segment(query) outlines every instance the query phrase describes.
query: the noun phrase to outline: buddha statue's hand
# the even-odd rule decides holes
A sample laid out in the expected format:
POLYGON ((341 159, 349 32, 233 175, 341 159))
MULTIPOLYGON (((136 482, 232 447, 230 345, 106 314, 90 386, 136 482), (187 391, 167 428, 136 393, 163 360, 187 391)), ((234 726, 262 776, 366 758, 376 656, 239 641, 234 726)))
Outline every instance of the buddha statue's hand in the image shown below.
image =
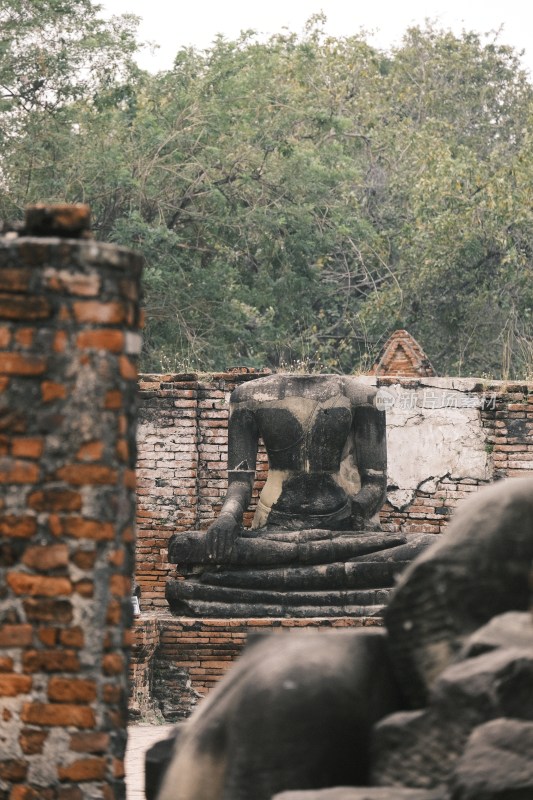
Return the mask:
POLYGON ((207 541, 206 546, 208 558, 218 563, 223 563, 229 559, 233 550, 234 543, 238 536, 241 529, 241 525, 236 520, 232 513, 226 512, 222 512, 216 520, 208 529, 206 535, 207 541))
POLYGON ((364 495, 360 498, 360 492, 356 497, 352 499, 351 526, 354 531, 360 531, 365 529, 369 515, 367 506, 365 502, 366 499, 364 495))
POLYGON ((371 480, 367 481, 352 499, 352 504, 351 521, 353 530, 363 530, 368 529, 370 518, 374 516, 380 509, 385 499, 386 493, 386 477, 378 476, 371 480))

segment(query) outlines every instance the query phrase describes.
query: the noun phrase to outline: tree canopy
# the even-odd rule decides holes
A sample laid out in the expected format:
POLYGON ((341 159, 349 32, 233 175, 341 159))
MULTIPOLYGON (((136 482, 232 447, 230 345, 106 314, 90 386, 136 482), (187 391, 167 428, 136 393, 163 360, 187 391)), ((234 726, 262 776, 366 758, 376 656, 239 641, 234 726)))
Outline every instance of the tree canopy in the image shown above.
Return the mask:
POLYGON ((233 365, 272 366, 301 362, 311 369, 346 372, 367 368, 393 329, 406 328, 417 338, 440 373, 525 378, 533 374, 533 159, 533 90, 516 52, 498 40, 467 31, 458 36, 430 25, 408 29, 400 46, 388 54, 370 46, 363 33, 336 39, 324 34, 321 17, 311 19, 303 36, 285 32, 262 42, 252 31, 231 42, 219 37, 209 50, 181 49, 171 70, 151 75, 134 67, 135 19, 128 17, 102 22, 90 0, 0 0, 0 139, 4 152, 0 184, 0 216, 19 217, 25 204, 37 201, 89 202, 98 238, 141 249, 147 259, 145 297, 147 316, 145 370, 220 369, 233 365))

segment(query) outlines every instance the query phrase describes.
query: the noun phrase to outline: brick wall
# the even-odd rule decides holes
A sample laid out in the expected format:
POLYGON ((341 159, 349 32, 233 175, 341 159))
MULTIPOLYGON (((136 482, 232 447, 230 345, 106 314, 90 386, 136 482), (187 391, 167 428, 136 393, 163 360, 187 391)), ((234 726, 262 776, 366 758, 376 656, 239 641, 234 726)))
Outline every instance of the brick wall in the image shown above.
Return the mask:
POLYGON ((12 800, 71 800, 124 798, 123 759, 126 736, 127 670, 131 617, 131 576, 134 557, 136 360, 140 348, 138 298, 141 263, 133 253, 90 241, 22 237, 0 240, 0 585, 0 797, 12 800))
POLYGON ((153 686, 153 670, 156 652, 160 644, 160 627, 159 620, 153 616, 142 619, 138 618, 134 620, 133 629, 133 645, 131 650, 130 667, 131 688, 129 704, 129 715, 131 719, 157 719, 157 709, 154 703, 153 686))
MULTIPOLYGON (((175 567, 166 562, 167 541, 173 532, 206 528, 221 507, 227 484, 227 427, 230 393, 239 382, 253 379, 267 373, 231 372, 207 376, 191 375, 145 375, 141 377, 138 437, 138 506, 137 579, 142 591, 141 607, 145 610, 152 608, 167 609, 164 594, 166 578, 175 573, 175 567)), ((266 456, 261 446, 258 458, 258 466, 252 505, 246 516, 246 524, 250 524, 259 492, 266 479, 266 456)))
MULTIPOLYGON (((461 500, 491 481, 508 477, 533 476, 533 384, 495 382, 491 384, 473 386, 467 397, 480 400, 474 407, 478 409, 479 425, 487 455, 487 471, 484 477, 453 476, 447 475, 431 481, 425 492, 426 485, 414 488, 414 497, 406 507, 399 510, 387 501, 381 513, 382 527, 387 531, 411 533, 418 532, 442 533, 454 509, 461 500)), ((413 384, 403 378, 403 385, 414 390, 413 384)), ((394 379, 384 379, 379 382, 383 385, 390 385, 394 379)))

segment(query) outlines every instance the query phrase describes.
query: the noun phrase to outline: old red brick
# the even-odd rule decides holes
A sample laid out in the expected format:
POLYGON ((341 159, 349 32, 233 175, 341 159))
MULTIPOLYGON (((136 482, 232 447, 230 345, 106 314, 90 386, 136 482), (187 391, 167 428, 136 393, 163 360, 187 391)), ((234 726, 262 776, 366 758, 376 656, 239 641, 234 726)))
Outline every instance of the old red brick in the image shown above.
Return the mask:
POLYGON ((84 579, 79 581, 74 584, 74 591, 83 597, 88 598, 93 597, 94 593, 94 583, 88 579, 84 579))
POLYGON ((30 484, 34 483, 38 480, 40 472, 37 464, 32 463, 20 460, 10 459, 2 459, 0 462, 0 483, 9 484, 30 484))
POLYGON ((124 355, 122 355, 119 360, 120 374, 126 380, 138 381, 138 373, 137 368, 135 364, 131 359, 124 355))
POLYGON ((80 759, 64 767, 58 766, 58 773, 60 781, 68 781, 81 782, 103 780, 106 774, 106 759, 99 757, 80 759))
POLYGON ((105 752, 109 749, 110 737, 108 733, 100 732, 79 732, 71 735, 69 746, 74 752, 94 753, 105 752))
POLYGON ((91 323, 107 325, 123 324, 127 318, 127 309, 124 304, 117 302, 102 302, 94 300, 92 301, 80 301, 74 302, 73 306, 74 316, 77 322, 82 323, 91 323))
POLYGON ((121 549, 114 550, 109 553, 108 559, 109 563, 116 567, 119 567, 123 565, 125 560, 125 551, 123 548, 121 549))
POLYGON ((5 292, 25 292, 29 287, 31 278, 33 273, 30 269, 24 268, 7 268, 0 270, 0 289, 5 292))
POLYGON ((32 678, 26 675, 12 674, 8 674, 0 673, 0 696, 7 697, 14 697, 20 694, 27 694, 31 691, 32 685, 32 678))
POLYGON ((92 539, 97 541, 112 540, 115 536, 115 531, 113 523, 84 519, 80 517, 71 517, 65 520, 64 527, 65 534, 77 538, 81 538, 92 539))
POLYGON ((73 464, 71 465, 66 465, 58 470, 56 475, 59 479, 76 486, 91 485, 104 485, 109 484, 114 485, 117 481, 117 472, 109 467, 103 465, 83 464, 73 464))
POLYGON ((17 344, 24 348, 28 348, 32 346, 35 336, 35 329, 31 328, 24 328, 17 330, 15 336, 15 340, 17 344))
POLYGON ((131 579, 129 576, 121 575, 112 575, 109 583, 112 596, 120 597, 131 596, 131 579))
POLYGON ((125 774, 124 761, 120 759, 113 759, 113 774, 115 778, 124 778, 125 774))
POLYGON ((61 322, 69 322, 72 320, 72 316, 69 306, 64 305, 59 308, 59 310, 57 315, 57 319, 61 322))
POLYGON ((32 728, 22 728, 19 738, 19 743, 23 753, 27 755, 32 755, 41 753, 48 734, 48 732, 34 729, 32 728))
POLYGON ((56 793, 54 789, 46 789, 42 787, 35 788, 31 786, 20 784, 16 784, 12 789, 9 796, 9 800, 56 800, 56 793))
POLYGON ((71 601, 63 599, 59 600, 55 599, 41 598, 37 599, 29 598, 24 601, 24 609, 28 620, 32 622, 50 622, 60 624, 68 624, 72 621, 73 613, 71 601))
POLYGON ((124 485, 128 488, 134 490, 136 489, 137 482, 136 475, 134 470, 125 469, 123 476, 124 485))
POLYGON ((41 385, 41 396, 44 403, 52 402, 56 400, 65 399, 67 395, 67 391, 66 386, 60 383, 52 381, 44 381, 41 385))
POLYGON ((121 408, 123 403, 123 397, 121 392, 117 390, 111 390, 106 393, 104 403, 104 407, 109 410, 116 410, 121 408))
POLYGON ((20 783, 25 780, 27 774, 28 766, 25 761, 18 759, 10 759, 6 760, 0 761, 0 780, 18 783, 20 783))
POLYGON ((35 702, 25 704, 22 709, 21 718, 24 723, 45 727, 52 726, 73 726, 79 728, 93 728, 96 722, 93 710, 86 706, 70 704, 50 703, 50 704, 35 702))
POLYGON ((53 676, 48 683, 48 696, 49 700, 62 703, 76 703, 89 704, 96 699, 96 685, 94 681, 84 679, 68 678, 53 676))
POLYGON ((10 435, 17 433, 25 433, 27 429, 27 416, 22 408, 15 409, 6 409, 0 417, 0 430, 5 431, 9 431, 10 435))
POLYGON ((78 656, 75 652, 68 650, 29 650, 23 653, 22 660, 23 669, 25 673, 48 672, 48 673, 61 672, 79 672, 80 668, 80 664, 78 656))
POLYGON ((122 610, 119 601, 115 600, 111 600, 108 605, 106 617, 106 625, 116 625, 120 622, 122 615, 122 610))
POLYGON ((81 649, 84 645, 85 639, 83 630, 79 627, 72 627, 74 628, 65 629, 60 631, 60 641, 64 646, 76 649, 81 649))
POLYGON ((11 338, 11 331, 7 326, 3 325, 0 328, 0 347, 5 349, 9 345, 11 338))
POLYGON ((116 449, 117 455, 120 460, 126 463, 129 461, 129 447, 128 443, 126 439, 121 439, 117 442, 116 449))
POLYGON ((83 461, 99 461, 102 457, 104 450, 104 443, 100 441, 93 441, 85 444, 80 447, 76 455, 76 459, 83 461))
POLYGON ((33 629, 31 625, 23 624, 17 624, 11 625, 8 624, 0 626, 0 647, 25 647, 31 645, 33 634, 33 629))
POLYGON ((95 551, 80 550, 72 556, 72 560, 74 564, 80 568, 85 570, 92 569, 96 560, 96 555, 97 555, 95 551))
POLYGON ((54 628, 47 628, 40 628, 38 633, 39 639, 46 647, 53 647, 57 644, 58 638, 58 629, 54 628))
POLYGON ((112 684, 105 684, 103 688, 103 699, 106 704, 111 705, 116 705, 122 702, 123 698, 123 689, 119 686, 112 684))
POLYGON ((9 673, 13 671, 14 663, 12 657, 2 656, 0 658, 0 673, 9 673))
POLYGON ((73 490, 56 488, 34 491, 28 498, 28 506, 36 511, 77 511, 81 509, 82 505, 82 499, 80 494, 73 490))
POLYGON ((123 351, 124 347, 124 335, 122 331, 114 330, 87 330, 79 333, 76 341, 77 347, 81 349, 91 349, 106 350, 117 353, 123 351))
POLYGON ((14 320, 30 320, 45 319, 51 316, 52 310, 50 303, 44 297, 36 296, 31 297, 15 294, 0 294, 0 318, 14 320))
POLYGON ((124 661, 122 653, 111 653, 104 656, 102 660, 102 666, 104 674, 109 675, 115 675, 123 673, 124 669, 124 661))
POLYGON ((59 353, 64 352, 67 346, 68 342, 68 335, 66 331, 62 330, 56 332, 53 343, 52 348, 54 352, 59 353))
POLYGON ((59 595, 68 595, 72 593, 72 586, 71 582, 68 578, 60 577, 37 576, 19 572, 10 572, 6 579, 9 586, 16 595, 24 595, 44 597, 56 597, 59 595))
POLYGON ((121 709, 108 710, 106 715, 106 719, 107 723, 112 727, 116 728, 120 728, 124 727, 127 723, 127 711, 123 708, 119 708, 121 709))
POLYGON ((52 291, 63 292, 67 294, 74 295, 93 297, 97 296, 100 290, 101 279, 96 272, 87 274, 66 270, 58 270, 51 268, 47 268, 44 273, 47 288, 51 289, 52 291))
POLYGON ((35 518, 26 516, 20 517, 13 515, 0 516, 0 535, 8 537, 25 538, 29 538, 35 534, 37 529, 37 522, 35 518))
POLYGON ((57 791, 57 800, 83 800, 83 794, 81 790, 78 786, 74 786, 70 785, 72 786, 59 787, 57 791))
POLYGON ((24 458, 37 459, 41 457, 44 447, 44 441, 42 438, 18 437, 13 438, 11 443, 13 456, 20 458, 24 458))
POLYGON ((68 547, 64 544, 51 544, 53 545, 33 546, 26 549, 23 556, 22 561, 25 565, 38 571, 44 572, 61 567, 66 567, 69 562, 69 554, 68 547))
POLYGON ((133 528, 131 527, 126 527, 122 532, 122 538, 123 542, 131 542, 135 541, 135 532, 133 528))

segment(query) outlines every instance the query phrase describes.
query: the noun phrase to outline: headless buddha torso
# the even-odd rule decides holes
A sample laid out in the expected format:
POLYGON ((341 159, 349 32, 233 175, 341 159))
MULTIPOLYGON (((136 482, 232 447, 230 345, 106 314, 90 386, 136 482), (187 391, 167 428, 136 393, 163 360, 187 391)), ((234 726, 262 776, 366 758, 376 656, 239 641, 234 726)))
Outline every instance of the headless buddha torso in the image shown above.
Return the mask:
POLYGON ((353 421, 352 401, 343 391, 342 379, 330 379, 328 384, 312 378, 296 376, 287 380, 284 396, 273 399, 243 399, 243 405, 252 410, 269 458, 269 471, 267 481, 261 493, 252 527, 256 529, 264 526, 297 529, 305 526, 341 529, 350 525, 351 506, 347 489, 359 489, 359 476, 355 468, 347 478, 341 468, 346 461, 353 421))
MULTIPOLYGON (((361 527, 382 505, 386 483, 385 417, 374 405, 375 390, 355 378, 331 375, 278 375, 240 385, 231 395, 228 446, 228 492, 220 517, 229 514, 242 520, 242 514, 249 502, 259 439, 263 440, 269 459, 268 479, 262 491, 253 523, 253 529, 299 530, 309 528, 340 530, 355 529, 354 512, 358 514, 357 527, 361 527), (242 487, 247 480, 248 492, 242 487)), ((216 522, 211 529, 214 538, 218 526, 216 522)))

